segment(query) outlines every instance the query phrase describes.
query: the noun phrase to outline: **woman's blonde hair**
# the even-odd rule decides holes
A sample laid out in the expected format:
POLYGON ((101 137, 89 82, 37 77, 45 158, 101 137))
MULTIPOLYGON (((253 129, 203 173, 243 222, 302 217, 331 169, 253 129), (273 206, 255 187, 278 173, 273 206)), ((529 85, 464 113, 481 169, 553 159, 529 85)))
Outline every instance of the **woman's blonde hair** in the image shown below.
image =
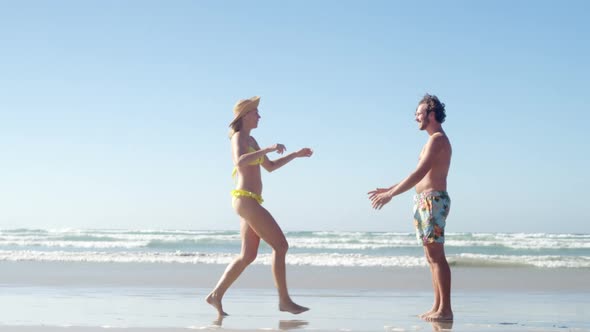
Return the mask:
POLYGON ((230 125, 229 138, 231 139, 234 134, 238 132, 242 129, 242 118, 240 118, 238 119, 230 125))

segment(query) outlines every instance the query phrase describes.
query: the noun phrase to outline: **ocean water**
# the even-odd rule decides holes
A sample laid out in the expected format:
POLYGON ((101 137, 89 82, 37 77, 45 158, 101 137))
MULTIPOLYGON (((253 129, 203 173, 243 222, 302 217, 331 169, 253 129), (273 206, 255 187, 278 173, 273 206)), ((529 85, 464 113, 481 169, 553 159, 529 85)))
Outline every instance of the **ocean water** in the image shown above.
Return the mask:
MULTIPOLYGON (((202 264, 228 264, 240 250, 240 237, 238 231, 145 230, 106 230, 63 229, 57 230, 29 229, 2 229, 0 233, 0 261, 140 262, 202 264)), ((452 266, 492 267, 497 266, 526 266, 549 269, 562 268, 590 269, 590 234, 502 233, 447 233, 445 247, 448 259, 452 266)), ((407 267, 426 266, 422 247, 418 243, 413 233, 367 232, 321 232, 304 231, 300 232, 285 232, 290 246, 287 263, 294 265, 331 266, 368 266, 407 267)), ((270 248, 263 242, 256 264, 270 264, 270 248)))

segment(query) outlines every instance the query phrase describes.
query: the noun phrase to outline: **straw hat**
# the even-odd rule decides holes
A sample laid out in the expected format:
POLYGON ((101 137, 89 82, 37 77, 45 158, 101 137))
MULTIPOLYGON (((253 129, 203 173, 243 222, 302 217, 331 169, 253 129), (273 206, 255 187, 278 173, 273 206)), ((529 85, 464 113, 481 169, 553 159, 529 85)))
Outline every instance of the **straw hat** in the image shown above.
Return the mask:
POLYGON ((230 124, 230 127, 237 121, 243 117, 249 112, 257 109, 260 101, 260 96, 255 96, 248 99, 242 99, 237 102, 233 109, 234 117, 230 124))

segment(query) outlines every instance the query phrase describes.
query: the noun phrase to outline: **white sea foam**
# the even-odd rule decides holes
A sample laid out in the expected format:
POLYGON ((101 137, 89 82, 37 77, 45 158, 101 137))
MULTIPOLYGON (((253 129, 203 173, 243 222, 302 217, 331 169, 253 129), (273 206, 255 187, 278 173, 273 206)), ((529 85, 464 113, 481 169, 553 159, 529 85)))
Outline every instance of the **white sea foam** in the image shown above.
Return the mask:
MULTIPOLYGON (((239 252, 241 240, 238 231, 147 230, 91 230, 65 229, 59 230, 17 229, 13 230, 0 230, 0 260, 119 262, 130 262, 228 264, 235 253, 239 252)), ((450 263, 459 266, 532 266, 544 268, 590 268, 590 234, 462 233, 447 233, 445 245, 450 263)), ((286 232, 291 249, 288 258, 290 264, 326 266, 398 266, 403 267, 424 266, 423 252, 413 233, 345 232, 286 232)), ((263 245, 258 263, 270 265, 269 246, 263 245)))
MULTIPOLYGON (((216 245, 239 245, 240 237, 238 232, 195 231, 121 230, 82 230, 69 229, 65 230, 0 230, 0 249, 11 246, 22 247, 71 248, 97 249, 116 248, 134 248, 166 246, 171 249, 182 249, 188 246, 193 246, 195 250, 199 250, 199 246, 216 245)), ((513 234, 503 233, 449 233, 446 237, 446 247, 471 248, 498 248, 526 250, 590 249, 590 235, 566 234, 531 234, 517 233, 513 234)), ((363 250, 413 247, 417 245, 413 233, 318 232, 290 232, 286 234, 292 248, 339 250, 363 250)))
MULTIPOLYGON (((91 262, 102 263, 106 262, 123 263, 171 263, 194 264, 228 264, 235 258, 237 254, 217 253, 185 253, 181 252, 169 253, 139 252, 81 252, 57 251, 46 252, 36 251, 19 251, 1 250, 0 255, 0 261, 41 261, 64 262, 91 262)), ((536 256, 483 255, 473 254, 459 254, 448 256, 449 263, 453 266, 480 267, 523 266, 546 268, 590 268, 590 257, 536 256)), ((318 254, 288 254, 287 263, 293 265, 322 266, 333 267, 337 266, 350 267, 422 267, 427 265, 423 256, 372 256, 360 254, 333 254, 322 253, 318 254)), ((271 265, 271 254, 259 254, 255 264, 271 265)))
POLYGON ((466 266, 532 266, 542 268, 590 268, 590 257, 582 256, 569 256, 547 255, 531 256, 533 255, 491 255, 469 254, 460 254, 455 257, 457 265, 466 266))
MULTIPOLYGON (((0 251, 0 261, 41 261, 60 262, 133 263, 172 263, 195 264, 228 264, 235 258, 236 254, 226 254, 218 253, 212 254, 202 253, 128 253, 90 252, 75 252, 59 251, 49 252, 27 251, 0 251)), ((337 266, 360 267, 375 266, 404 267, 427 266, 423 257, 402 256, 390 257, 369 256, 356 254, 317 254, 313 255, 307 254, 292 254, 287 256, 287 263, 291 265, 324 266, 332 267, 337 266)), ((271 254, 259 254, 254 264, 271 265, 271 254)))

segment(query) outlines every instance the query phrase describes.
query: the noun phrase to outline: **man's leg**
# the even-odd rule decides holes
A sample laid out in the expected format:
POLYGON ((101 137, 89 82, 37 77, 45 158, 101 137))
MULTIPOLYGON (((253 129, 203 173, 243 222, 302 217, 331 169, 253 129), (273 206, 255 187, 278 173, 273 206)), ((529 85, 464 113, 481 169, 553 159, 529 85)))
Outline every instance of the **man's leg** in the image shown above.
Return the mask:
POLYGON ((430 259, 425 245, 424 248, 425 256, 428 262, 431 273, 433 290, 434 296, 434 301, 431 309, 423 314, 419 315, 420 318, 424 319, 434 313, 437 312, 440 306, 440 292, 438 283, 436 281, 433 263, 430 259))
POLYGON ((435 295, 435 305, 438 301, 438 307, 436 311, 422 318, 429 321, 444 321, 453 320, 453 313, 451 307, 451 272, 445 255, 443 243, 431 243, 424 246, 426 255, 430 265, 433 280, 433 284, 435 295))

